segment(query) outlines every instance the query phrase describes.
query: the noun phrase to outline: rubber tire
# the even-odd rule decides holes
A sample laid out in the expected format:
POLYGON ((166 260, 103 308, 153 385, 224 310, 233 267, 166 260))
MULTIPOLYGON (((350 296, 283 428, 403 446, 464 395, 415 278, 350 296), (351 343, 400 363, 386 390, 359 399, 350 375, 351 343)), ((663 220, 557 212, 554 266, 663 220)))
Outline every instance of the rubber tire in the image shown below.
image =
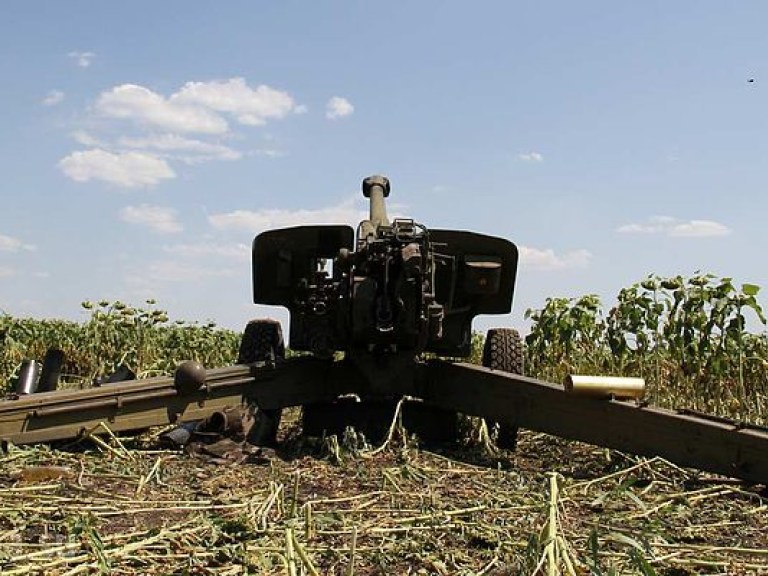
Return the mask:
POLYGON ((508 328, 496 328, 488 330, 484 345, 482 357, 482 365, 492 369, 524 376, 525 350, 524 341, 517 330, 508 328))
MULTIPOLYGON (((280 322, 272 320, 253 320, 247 324, 242 336, 239 349, 237 364, 248 364, 261 361, 277 364, 281 363, 285 358, 285 347, 280 322)), ((274 447, 277 443, 277 436, 282 414, 282 409, 257 409, 254 415, 254 422, 247 436, 247 441, 253 445, 274 447)))
MULTIPOLYGON (((498 328, 488 330, 483 350, 482 365, 488 368, 518 375, 524 375, 525 354, 525 347, 524 342, 518 331, 510 328, 498 328)), ((499 430, 496 444, 501 448, 514 450, 517 442, 518 427, 514 424, 504 423, 499 423, 499 430)))

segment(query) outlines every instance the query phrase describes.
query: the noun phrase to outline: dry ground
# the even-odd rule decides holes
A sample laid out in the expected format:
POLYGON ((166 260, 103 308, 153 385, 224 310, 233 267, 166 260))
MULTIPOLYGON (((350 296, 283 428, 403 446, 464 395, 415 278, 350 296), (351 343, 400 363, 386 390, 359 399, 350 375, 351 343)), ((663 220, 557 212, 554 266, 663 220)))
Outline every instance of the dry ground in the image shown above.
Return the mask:
POLYGON ((414 440, 396 434, 380 452, 357 437, 311 442, 299 438, 290 424, 281 431, 284 443, 277 453, 261 449, 241 463, 187 455, 178 450, 161 450, 153 437, 118 439, 108 437, 101 443, 65 448, 12 448, 0 458, 0 572, 4 574, 358 574, 654 574, 672 576, 695 574, 768 574, 768 509, 760 488, 681 469, 662 461, 640 459, 540 434, 522 432, 517 452, 491 452, 482 441, 440 450, 418 447, 414 440))

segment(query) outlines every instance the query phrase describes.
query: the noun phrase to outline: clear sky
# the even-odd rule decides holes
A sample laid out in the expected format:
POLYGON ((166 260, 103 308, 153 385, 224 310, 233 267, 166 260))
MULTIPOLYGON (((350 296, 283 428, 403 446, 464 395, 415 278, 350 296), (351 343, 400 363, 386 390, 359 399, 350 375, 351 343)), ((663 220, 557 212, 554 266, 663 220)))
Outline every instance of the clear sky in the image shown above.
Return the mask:
POLYGON ((84 319, 81 300, 119 299, 138 306, 151 297, 174 318, 215 322, 233 329, 267 313, 251 304, 250 241, 260 230, 302 223, 357 223, 368 209, 358 189, 363 176, 380 172, 392 179, 391 211, 433 227, 466 229, 506 237, 518 244, 522 255, 514 313, 508 318, 483 318, 477 327, 519 325, 526 307, 541 307, 546 297, 597 293, 609 307, 619 289, 651 275, 690 275, 699 270, 764 286, 759 299, 765 307, 768 278, 768 32, 768 2, 616 1, 466 2, 428 0, 380 2, 209 2, 133 0, 129 2, 6 0, 0 7, 0 310, 13 315, 84 319))

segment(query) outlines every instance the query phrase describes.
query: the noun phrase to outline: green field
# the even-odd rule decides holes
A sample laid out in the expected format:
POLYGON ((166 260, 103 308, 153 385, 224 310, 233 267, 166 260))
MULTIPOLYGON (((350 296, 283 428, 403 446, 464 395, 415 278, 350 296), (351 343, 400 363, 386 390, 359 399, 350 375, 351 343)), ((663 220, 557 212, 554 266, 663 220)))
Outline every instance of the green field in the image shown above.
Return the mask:
MULTIPOLYGON (((620 291, 614 304, 607 310, 594 294, 571 298, 548 298, 541 308, 525 312, 532 324, 526 338, 526 375, 560 383, 567 374, 599 374, 635 376, 646 378, 649 403, 665 407, 688 407, 755 423, 765 423, 768 416, 768 332, 749 332, 748 325, 764 326, 765 317, 757 297, 760 288, 750 284, 736 284, 732 279, 700 274, 687 279, 682 277, 662 278, 652 276, 620 291)), ((10 386, 23 358, 41 360, 49 346, 65 351, 64 379, 67 386, 89 386, 95 377, 111 373, 123 363, 141 377, 170 374, 178 363, 192 358, 211 368, 235 363, 240 334, 208 324, 172 320, 150 300, 138 308, 119 302, 82 303, 91 318, 82 323, 53 320, 21 319, 0 315, 0 381, 10 386)), ((471 361, 479 362, 484 336, 476 333, 471 361)))

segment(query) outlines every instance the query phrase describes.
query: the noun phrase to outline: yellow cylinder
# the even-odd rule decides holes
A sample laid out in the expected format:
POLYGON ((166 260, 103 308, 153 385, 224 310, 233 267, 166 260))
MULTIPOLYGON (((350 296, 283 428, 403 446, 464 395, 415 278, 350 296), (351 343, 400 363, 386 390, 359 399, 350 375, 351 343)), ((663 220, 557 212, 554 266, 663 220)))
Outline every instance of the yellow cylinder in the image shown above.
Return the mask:
POLYGON ((643 397, 645 390, 645 382, 644 378, 603 376, 577 375, 568 375, 565 380, 564 387, 566 392, 578 395, 605 398, 611 397, 636 399, 643 397))

